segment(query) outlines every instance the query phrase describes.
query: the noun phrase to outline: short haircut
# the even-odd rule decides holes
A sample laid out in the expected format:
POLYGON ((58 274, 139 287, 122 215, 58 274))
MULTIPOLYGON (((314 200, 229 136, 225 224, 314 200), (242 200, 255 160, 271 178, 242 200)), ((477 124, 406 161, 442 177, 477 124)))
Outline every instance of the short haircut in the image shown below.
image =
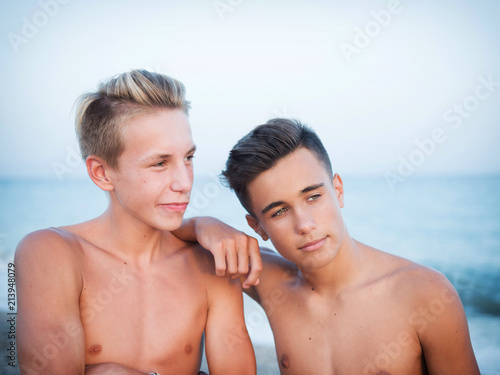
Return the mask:
POLYGON ((120 74, 100 83, 96 92, 90 92, 82 95, 77 101, 75 125, 81 153, 84 160, 90 155, 95 155, 101 158, 112 168, 118 168, 118 158, 124 149, 121 134, 125 122, 138 115, 150 114, 163 109, 182 109, 187 115, 190 108, 190 102, 185 100, 185 87, 180 81, 162 74, 150 72, 145 70, 132 70, 132 71, 120 74))
POLYGON ((310 128, 296 120, 280 118, 270 119, 266 124, 258 126, 248 134, 239 140, 230 152, 226 165, 226 170, 222 172, 222 179, 236 194, 240 202, 250 215, 254 215, 248 190, 248 185, 262 173, 270 169, 282 159, 300 148, 306 148, 315 155, 333 179, 333 173, 331 163, 327 152, 317 134, 310 128))

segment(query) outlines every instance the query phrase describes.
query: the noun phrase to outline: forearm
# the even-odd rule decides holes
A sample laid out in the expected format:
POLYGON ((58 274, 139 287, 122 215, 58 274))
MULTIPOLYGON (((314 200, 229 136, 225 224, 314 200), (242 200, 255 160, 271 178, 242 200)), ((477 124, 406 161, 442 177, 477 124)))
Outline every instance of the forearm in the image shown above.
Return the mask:
POLYGON ((228 274, 235 278, 245 276, 243 283, 245 288, 251 285, 257 285, 259 282, 259 275, 262 269, 262 264, 257 240, 213 217, 194 217, 196 218, 185 219, 180 228, 172 232, 175 236, 184 241, 197 242, 214 256, 215 266, 215 272, 219 277, 228 274))

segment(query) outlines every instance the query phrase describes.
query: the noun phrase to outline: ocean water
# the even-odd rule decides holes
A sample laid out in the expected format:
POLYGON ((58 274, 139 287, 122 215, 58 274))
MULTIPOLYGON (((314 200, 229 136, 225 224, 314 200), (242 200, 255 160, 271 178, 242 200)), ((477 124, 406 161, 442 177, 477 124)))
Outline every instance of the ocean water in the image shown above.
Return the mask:
MULTIPOLYGON (((382 178, 346 176, 344 180, 346 206, 343 212, 349 232, 356 239, 383 250, 432 267, 444 273, 457 289, 466 310, 475 354, 483 374, 500 374, 500 176, 452 177, 413 177, 400 184, 392 191, 382 178)), ((35 180, 0 180, 0 281, 0 310, 7 310, 7 264, 12 261, 16 245, 25 234, 41 228, 71 224, 90 219, 103 212, 107 204, 107 196, 88 180, 68 180, 63 181, 35 180)), ((243 231, 252 234, 244 218, 245 213, 232 192, 220 185, 216 176, 196 177, 190 206, 186 215, 209 215, 217 217, 243 231)), ((248 329, 254 343, 273 346, 272 335, 264 313, 254 302, 245 298, 245 312, 248 329)), ((273 246, 268 242, 260 243, 266 246, 273 246)))

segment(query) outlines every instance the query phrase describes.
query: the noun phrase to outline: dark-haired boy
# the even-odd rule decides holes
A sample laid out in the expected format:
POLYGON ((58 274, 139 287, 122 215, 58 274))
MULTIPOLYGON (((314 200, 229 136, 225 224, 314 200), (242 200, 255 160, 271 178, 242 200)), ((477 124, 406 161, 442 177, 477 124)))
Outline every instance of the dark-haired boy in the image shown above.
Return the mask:
POLYGON ((298 122, 285 119, 274 119, 256 128, 240 140, 231 151, 223 174, 247 211, 247 223, 265 240, 270 239, 279 254, 269 250, 262 249, 263 269, 259 285, 250 288, 247 293, 265 308, 274 336, 281 374, 333 374, 340 375, 363 374, 420 374, 479 374, 469 335, 467 323, 462 304, 454 288, 442 274, 399 257, 378 250, 354 240, 347 231, 341 212, 344 202, 344 189, 340 176, 333 173, 328 155, 316 133, 298 122))

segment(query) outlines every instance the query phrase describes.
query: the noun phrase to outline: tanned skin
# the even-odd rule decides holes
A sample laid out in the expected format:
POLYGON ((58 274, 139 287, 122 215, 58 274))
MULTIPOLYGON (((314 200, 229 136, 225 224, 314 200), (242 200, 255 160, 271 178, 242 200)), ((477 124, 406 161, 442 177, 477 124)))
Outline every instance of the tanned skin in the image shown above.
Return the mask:
POLYGON ((187 117, 181 110, 161 110, 155 113, 132 118, 124 127, 122 136, 125 148, 119 159, 117 168, 112 168, 96 155, 88 157, 86 163, 91 179, 111 196, 105 214, 87 222, 71 226, 47 229, 30 234, 19 244, 15 257, 18 293, 18 349, 21 374, 92 374, 137 375, 156 371, 161 374, 198 374, 202 352, 202 335, 205 330, 207 360, 211 374, 256 374, 256 367, 253 349, 244 324, 241 288, 238 281, 215 275, 213 256, 197 244, 180 240, 170 233, 181 225, 193 180, 192 157, 195 150, 187 117))
POLYGON ((248 185, 254 216, 247 215, 248 224, 265 240, 270 239, 278 252, 262 249, 263 270, 258 285, 245 291, 265 309, 273 332, 281 374, 314 375, 329 374, 344 375, 361 374, 394 375, 451 374, 476 375, 479 371, 471 345, 466 318, 462 304, 454 288, 442 274, 399 257, 375 249, 351 238, 345 226, 341 212, 344 202, 344 191, 341 178, 336 174, 333 179, 315 155, 305 148, 300 148, 260 175, 248 185))

